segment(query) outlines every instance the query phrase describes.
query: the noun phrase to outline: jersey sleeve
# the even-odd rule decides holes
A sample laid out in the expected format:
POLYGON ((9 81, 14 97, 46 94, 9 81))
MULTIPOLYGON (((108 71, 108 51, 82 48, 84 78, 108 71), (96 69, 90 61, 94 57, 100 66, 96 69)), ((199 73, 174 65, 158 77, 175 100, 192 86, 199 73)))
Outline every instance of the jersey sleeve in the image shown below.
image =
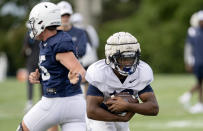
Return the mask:
POLYGON ((96 96, 100 96, 104 97, 103 93, 97 88, 94 86, 90 84, 88 88, 87 95, 96 96))
POLYGON ((74 45, 72 41, 62 41, 64 42, 57 43, 53 48, 53 50, 55 54, 58 53, 70 52, 70 51, 75 53, 75 49, 74 45))
MULTIPOLYGON (((88 97, 88 95, 91 96, 99 96, 104 97, 104 94, 96 87, 90 84, 88 88, 87 95, 88 97)), ((107 111, 112 113, 109 109, 108 111, 108 107, 103 103, 101 103, 100 106, 101 108, 107 111)))
POLYGON ((151 86, 149 85, 147 85, 144 89, 138 92, 138 95, 140 95, 147 92, 153 92, 153 90, 151 86))
POLYGON ((140 72, 140 81, 138 85, 139 89, 141 90, 145 88, 146 86, 150 85, 154 78, 153 76, 153 72, 151 68, 148 64, 147 65, 146 63, 142 65, 140 72))
POLYGON ((98 87, 98 84, 103 82, 103 75, 102 70, 99 69, 95 63, 90 66, 88 68, 86 72, 85 79, 92 85, 98 87))

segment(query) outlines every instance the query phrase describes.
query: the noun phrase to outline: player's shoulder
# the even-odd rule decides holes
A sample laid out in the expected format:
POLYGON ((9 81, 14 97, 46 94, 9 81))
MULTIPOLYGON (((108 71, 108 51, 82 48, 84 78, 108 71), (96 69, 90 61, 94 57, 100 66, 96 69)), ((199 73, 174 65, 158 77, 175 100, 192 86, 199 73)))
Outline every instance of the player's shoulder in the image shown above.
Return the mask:
POLYGON ((137 67, 138 73, 139 71, 139 76, 142 82, 143 81, 152 81, 153 79, 153 72, 151 67, 145 62, 141 60, 140 61, 140 62, 138 66, 137 67))
POLYGON ((94 63, 88 67, 86 74, 86 76, 85 76, 88 82, 90 82, 90 83, 94 81, 101 82, 105 79, 105 77, 106 71, 107 73, 110 67, 105 63, 105 59, 101 59, 103 60, 100 60, 94 63))
POLYGON ((63 43, 61 42, 72 41, 72 37, 66 32, 62 31, 58 31, 57 36, 56 34, 56 39, 57 41, 63 43))
POLYGON ((105 59, 101 59, 103 60, 100 60, 90 65, 87 70, 87 73, 100 73, 105 71, 105 69, 106 71, 109 66, 105 63, 105 59))
POLYGON ((132 84, 132 88, 138 91, 139 91, 143 90, 146 86, 150 85, 150 84, 153 80, 154 79, 153 76, 153 72, 150 66, 145 62, 140 60, 140 62, 136 69, 136 70, 131 76, 130 74, 131 79, 129 79, 129 83, 127 83, 131 86, 132 84))
POLYGON ((58 44, 60 44, 64 42, 68 42, 72 41, 72 39, 70 35, 66 32, 62 31, 57 31, 57 34, 49 39, 49 44, 53 46, 53 45, 58 44))
POLYGON ((74 26, 72 26, 72 30, 78 34, 85 34, 85 30, 78 28, 74 26))
POLYGON ((138 70, 142 71, 143 72, 147 72, 151 73, 152 71, 152 67, 151 69, 150 65, 145 62, 141 60, 140 61, 140 62, 138 66, 137 65, 138 70))

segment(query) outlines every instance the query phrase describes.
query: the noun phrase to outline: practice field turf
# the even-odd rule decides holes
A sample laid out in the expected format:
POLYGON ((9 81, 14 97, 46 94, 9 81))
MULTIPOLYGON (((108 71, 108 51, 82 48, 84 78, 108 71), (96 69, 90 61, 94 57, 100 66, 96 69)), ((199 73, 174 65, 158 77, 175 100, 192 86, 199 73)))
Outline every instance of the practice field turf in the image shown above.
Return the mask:
MULTIPOLYGON (((131 131, 203 131, 203 114, 190 114, 181 106, 177 100, 180 95, 189 89, 194 85, 195 81, 194 77, 190 75, 186 74, 187 75, 155 75, 155 79, 152 85, 153 88, 157 97, 160 108, 159 116, 149 116, 135 115, 131 121, 130 120, 130 125, 131 131)), ((19 83, 16 79, 12 78, 8 78, 5 82, 0 82, 0 131, 15 131, 15 130, 22 118, 24 113, 23 109, 26 101, 26 89, 25 83, 19 83)), ((35 91, 35 103, 39 98, 39 90, 37 85, 34 89, 35 91)), ((197 96, 193 96, 192 102, 193 104, 197 101, 197 96)))

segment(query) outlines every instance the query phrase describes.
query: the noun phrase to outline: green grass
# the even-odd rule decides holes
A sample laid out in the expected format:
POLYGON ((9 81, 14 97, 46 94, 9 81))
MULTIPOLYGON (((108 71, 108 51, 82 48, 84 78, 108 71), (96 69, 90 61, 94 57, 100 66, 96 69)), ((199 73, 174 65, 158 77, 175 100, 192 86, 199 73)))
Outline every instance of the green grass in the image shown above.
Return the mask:
MULTIPOLYGON (((132 131, 140 131, 138 130, 145 131, 202 131, 203 129, 203 114, 191 114, 186 111, 179 103, 177 100, 180 95, 191 88, 191 86, 195 84, 195 80, 193 76, 189 75, 156 75, 155 78, 154 83, 153 81, 152 86, 154 90, 157 97, 160 109, 158 116, 149 116, 135 115, 133 119, 130 122, 130 126, 132 131)), ((193 105, 197 100, 197 96, 195 95, 192 100, 193 105)))
MULTIPOLYGON (((193 76, 189 75, 168 75, 162 74, 160 75, 155 75, 155 79, 152 85, 153 88, 157 97, 160 108, 159 116, 151 116, 135 115, 131 121, 130 120, 130 125, 131 131, 203 131, 203 114, 190 114, 179 104, 177 100, 180 95, 191 88, 191 86, 195 84, 195 80, 193 76)), ((18 125, 22 118, 24 114, 23 110, 26 102, 26 84, 18 82, 15 78, 9 78, 4 82, 0 82, 0 131, 14 131, 18 125)), ((39 91, 38 87, 35 87, 35 103, 39 98, 39 91)), ((194 104, 197 100, 197 96, 194 96, 192 100, 194 104)))
MULTIPOLYGON (((26 101, 26 83, 19 82, 14 78, 8 78, 6 81, 2 82, 0 82, 0 131, 15 131, 17 127, 21 121, 23 117, 24 113, 24 108, 26 101)), ((35 86, 34 89, 34 101, 36 102, 39 98, 39 91, 38 86, 35 86)))

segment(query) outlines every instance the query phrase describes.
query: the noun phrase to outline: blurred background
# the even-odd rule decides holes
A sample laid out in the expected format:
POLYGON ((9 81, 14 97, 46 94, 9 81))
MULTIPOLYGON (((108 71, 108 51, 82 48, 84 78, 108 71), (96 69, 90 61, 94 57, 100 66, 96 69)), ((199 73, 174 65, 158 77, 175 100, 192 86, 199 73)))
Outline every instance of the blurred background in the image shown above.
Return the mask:
MULTIPOLYGON (((184 64, 184 46, 187 35, 187 31, 190 26, 190 19, 193 13, 203 9, 203 0, 67 0, 72 4, 74 12, 78 12, 82 14, 84 18, 84 24, 87 25, 89 24, 95 27, 99 37, 99 47, 97 52, 99 59, 105 58, 104 51, 104 46, 108 37, 116 32, 123 31, 128 32, 135 36, 141 45, 141 59, 147 62, 153 69, 155 76, 155 80, 152 86, 154 88, 160 107, 160 114, 156 117, 152 117, 137 115, 130 121, 131 129, 133 131, 138 130, 147 131, 151 130, 178 131, 203 131, 203 114, 190 114, 179 104, 178 99, 179 96, 190 88, 195 83, 195 79, 193 75, 185 71, 184 64)), ((6 65, 0 60, 0 66, 3 69, 0 74, 6 74, 4 78, 1 79, 0 86, 0 131, 11 131, 15 130, 23 115, 23 110, 26 99, 26 85, 24 79, 26 78, 19 78, 16 81, 16 75, 25 68, 25 57, 23 57, 22 48, 25 35, 27 31, 26 24, 30 10, 37 3, 41 0, 0 0, 0 58, 3 58, 5 63, 8 63, 6 67, 1 66, 2 65, 6 65)), ((35 91, 35 101, 39 100, 39 92, 35 91)), ((56 3, 61 0, 50 0, 50 2, 56 3)), ((196 99, 195 95, 191 100, 195 103, 196 99)))

